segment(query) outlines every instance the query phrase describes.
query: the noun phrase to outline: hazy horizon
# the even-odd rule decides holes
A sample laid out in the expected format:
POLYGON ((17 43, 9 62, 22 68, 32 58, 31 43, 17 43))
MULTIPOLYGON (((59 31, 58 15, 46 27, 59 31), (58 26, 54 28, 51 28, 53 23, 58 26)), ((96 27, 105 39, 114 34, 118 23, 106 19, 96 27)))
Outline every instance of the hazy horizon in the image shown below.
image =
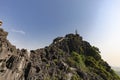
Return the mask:
POLYGON ((17 0, 4 1, 6 0, 1 0, 0 9, 0 18, 3 22, 3 26, 2 26, 5 30, 5 31, 9 32, 8 38, 12 44, 16 45, 18 49, 19 48, 36 49, 42 47, 47 46, 51 43, 53 39, 59 36, 64 36, 69 33, 74 33, 77 28, 79 34, 83 37, 84 40, 88 41, 92 45, 97 47, 100 49, 102 58, 106 61, 112 66, 115 66, 120 67, 119 61, 120 59, 120 35, 119 37, 120 31, 120 5, 120 1, 118 0, 83 0, 85 1, 79 0, 74 1, 72 0, 44 0, 30 0, 32 1, 25 0, 15 1, 17 0))

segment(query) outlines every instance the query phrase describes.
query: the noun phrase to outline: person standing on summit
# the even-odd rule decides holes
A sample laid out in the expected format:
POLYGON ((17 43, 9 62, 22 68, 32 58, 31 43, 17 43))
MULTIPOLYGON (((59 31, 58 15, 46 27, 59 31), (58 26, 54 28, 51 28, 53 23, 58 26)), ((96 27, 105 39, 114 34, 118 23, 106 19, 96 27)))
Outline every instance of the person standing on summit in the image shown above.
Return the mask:
POLYGON ((0 21, 0 26, 2 26, 2 21, 0 21))

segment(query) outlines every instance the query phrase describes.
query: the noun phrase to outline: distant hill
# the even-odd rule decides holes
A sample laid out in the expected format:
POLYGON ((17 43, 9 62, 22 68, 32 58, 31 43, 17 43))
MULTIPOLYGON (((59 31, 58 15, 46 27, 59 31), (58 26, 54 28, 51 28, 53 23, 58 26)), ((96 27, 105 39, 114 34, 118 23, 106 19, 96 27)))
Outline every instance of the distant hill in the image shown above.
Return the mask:
POLYGON ((112 67, 112 68, 120 77, 120 67, 112 67))
POLYGON ((91 45, 86 41, 84 41, 80 35, 76 33, 77 34, 67 34, 66 36, 62 37, 58 37, 55 39, 53 41, 50 45, 40 49, 32 50, 29 52, 25 49, 18 49, 10 43, 7 39, 7 37, 8 33, 2 29, 0 27, 0 80, 120 80, 119 76, 113 71, 107 62, 105 62, 102 58, 101 60, 100 52, 98 48, 91 45))
POLYGON ((116 71, 116 72, 120 77, 120 71, 116 71))

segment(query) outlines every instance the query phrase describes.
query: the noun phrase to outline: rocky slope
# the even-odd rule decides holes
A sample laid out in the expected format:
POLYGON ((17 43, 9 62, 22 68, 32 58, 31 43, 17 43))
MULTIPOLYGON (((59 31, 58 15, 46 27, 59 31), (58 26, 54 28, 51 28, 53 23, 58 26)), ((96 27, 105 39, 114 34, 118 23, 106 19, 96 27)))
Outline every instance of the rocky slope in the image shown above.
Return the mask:
POLYGON ((16 47, 10 44, 6 37, 9 34, 2 29, 0 29, 0 80, 120 80, 120 79, 106 62, 102 59, 101 58, 100 54, 99 49, 93 46, 92 46, 87 42, 81 39, 83 38, 77 34, 69 34, 64 37, 59 37, 55 39, 54 40, 50 45, 44 48, 39 49, 35 50, 31 50, 28 54, 28 51, 24 49, 21 50, 17 49, 16 48, 16 47), (27 55, 30 54, 30 56, 27 55))

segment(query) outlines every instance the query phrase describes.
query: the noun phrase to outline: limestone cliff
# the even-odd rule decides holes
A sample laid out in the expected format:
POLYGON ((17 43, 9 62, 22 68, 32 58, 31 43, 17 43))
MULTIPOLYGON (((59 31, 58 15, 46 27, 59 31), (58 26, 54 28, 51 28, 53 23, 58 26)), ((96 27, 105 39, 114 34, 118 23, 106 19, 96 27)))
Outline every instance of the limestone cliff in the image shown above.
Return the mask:
POLYGON ((4 30, 0 28, 0 80, 24 80, 24 71, 26 64, 27 66, 28 60, 28 56, 27 52, 28 54, 27 50, 21 49, 23 50, 16 49, 16 47, 12 45, 11 44, 6 38, 8 34, 8 33, 4 31, 4 30))
POLYGON ((29 52, 30 56, 28 56, 28 51, 24 49, 20 50, 11 44, 10 43, 7 39, 7 35, 9 34, 2 29, 0 29, 0 80, 120 80, 120 79, 106 62, 102 59, 101 58, 99 49, 93 46, 92 46, 87 42, 83 40, 81 36, 78 35, 80 34, 69 34, 64 37, 59 37, 53 40, 53 41, 50 45, 40 49, 34 50, 32 50, 29 52))

